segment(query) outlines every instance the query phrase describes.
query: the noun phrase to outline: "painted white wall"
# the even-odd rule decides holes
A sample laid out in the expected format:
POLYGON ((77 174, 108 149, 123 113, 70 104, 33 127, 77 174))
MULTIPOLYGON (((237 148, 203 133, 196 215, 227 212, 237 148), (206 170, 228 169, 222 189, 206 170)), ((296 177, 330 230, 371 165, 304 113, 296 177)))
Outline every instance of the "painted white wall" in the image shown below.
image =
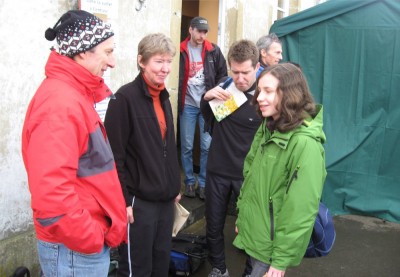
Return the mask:
MULTIPOLYGON (((0 33, 2 38, 0 42, 1 55, 0 72, 0 131, 0 240, 4 239, 13 234, 25 231, 32 226, 32 214, 30 206, 30 195, 27 183, 27 178, 21 155, 21 133, 26 110, 30 100, 44 77, 44 67, 50 52, 49 48, 56 42, 50 42, 45 39, 44 32, 48 27, 52 27, 63 13, 70 9, 77 8, 77 0, 21 0, 17 1, 0 1, 0 33)), ((140 11, 135 10, 139 1, 121 1, 118 6, 118 16, 114 22, 113 27, 116 33, 117 47, 115 53, 117 61, 117 67, 111 71, 109 87, 115 92, 122 85, 132 80, 138 73, 136 65, 137 45, 141 38, 150 32, 162 32, 169 35, 171 27, 171 5, 172 1, 160 0, 145 1, 140 11)), ((171 80, 168 86, 177 88, 171 80)))
POLYGON ((300 0, 299 3, 299 10, 302 11, 306 9, 310 8, 318 4, 320 4, 326 2, 326 0, 300 0))
POLYGON ((23 121, 28 102, 41 81, 43 77, 44 67, 51 44, 44 37, 44 32, 50 25, 55 23, 59 16, 58 10, 63 7, 70 6, 67 2, 62 6, 56 1, 42 1, 39 5, 37 1, 25 0, 21 1, 1 1, 0 14, 0 32, 2 36, 0 43, 1 54, 0 73, 0 89, 1 93, 0 108, 0 191, 0 240, 11 234, 26 230, 32 225, 30 203, 30 196, 27 185, 27 179, 21 156, 21 133, 23 121))
POLYGON ((267 0, 250 0, 246 1, 243 1, 243 23, 241 26, 244 38, 251 40, 256 42, 262 35, 267 35, 272 24, 271 12, 272 12, 275 1, 267 0))

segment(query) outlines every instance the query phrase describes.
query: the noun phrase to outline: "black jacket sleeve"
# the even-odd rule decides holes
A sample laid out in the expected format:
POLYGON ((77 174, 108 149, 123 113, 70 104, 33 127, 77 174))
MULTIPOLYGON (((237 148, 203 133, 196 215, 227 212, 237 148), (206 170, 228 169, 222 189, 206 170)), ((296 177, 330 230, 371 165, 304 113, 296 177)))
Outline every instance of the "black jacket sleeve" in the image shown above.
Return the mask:
POLYGON ((216 72, 215 80, 221 80, 223 77, 228 76, 227 70, 227 66, 226 61, 224 57, 220 48, 216 45, 214 45, 216 53, 216 59, 215 64, 216 68, 215 72, 216 72))
POLYGON ((104 123, 109 141, 113 152, 119 179, 122 187, 122 189, 127 206, 131 205, 133 197, 129 194, 127 187, 126 169, 125 167, 127 148, 131 126, 128 104, 126 100, 123 95, 116 93, 116 99, 112 99, 110 100, 106 114, 104 123))

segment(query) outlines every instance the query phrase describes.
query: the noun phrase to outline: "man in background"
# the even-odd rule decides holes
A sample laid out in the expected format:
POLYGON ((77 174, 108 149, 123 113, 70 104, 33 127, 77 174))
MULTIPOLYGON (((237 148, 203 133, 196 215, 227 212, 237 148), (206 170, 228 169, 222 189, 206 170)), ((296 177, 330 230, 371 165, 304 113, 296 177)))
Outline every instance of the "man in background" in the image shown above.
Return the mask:
POLYGON ((260 55, 259 59, 260 65, 259 71, 256 73, 258 77, 259 73, 268 67, 279 63, 282 59, 282 46, 281 42, 274 32, 273 33, 260 37, 256 44, 260 55))
POLYGON ((207 19, 200 17, 196 17, 191 20, 189 31, 189 36, 180 44, 180 58, 178 107, 180 122, 180 132, 181 160, 184 176, 185 191, 184 195, 192 198, 196 195, 195 190, 196 178, 193 171, 193 148, 196 125, 198 122, 200 133, 200 167, 197 181, 199 198, 205 200, 205 190, 206 166, 211 137, 204 129, 204 120, 200 110, 200 101, 203 94, 215 86, 218 80, 227 75, 227 68, 225 59, 219 47, 206 39, 209 29, 209 25, 207 19))

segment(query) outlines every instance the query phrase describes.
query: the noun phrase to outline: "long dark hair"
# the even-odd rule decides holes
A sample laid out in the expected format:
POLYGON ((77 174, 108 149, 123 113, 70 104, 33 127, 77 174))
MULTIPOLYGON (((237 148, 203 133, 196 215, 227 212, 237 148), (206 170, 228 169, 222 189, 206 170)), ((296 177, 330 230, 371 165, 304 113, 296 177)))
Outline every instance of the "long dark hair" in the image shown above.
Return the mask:
POLYGON ((270 66, 257 77, 255 94, 252 101, 256 106, 258 114, 262 116, 261 112, 258 105, 257 98, 260 93, 259 80, 265 75, 270 74, 279 80, 279 84, 278 82, 277 93, 281 99, 280 103, 277 108, 280 114, 280 116, 274 124, 275 128, 281 132, 287 132, 294 129, 303 123, 304 119, 310 116, 313 117, 316 115, 316 110, 315 103, 310 91, 306 80, 300 68, 292 63, 284 63, 270 66))

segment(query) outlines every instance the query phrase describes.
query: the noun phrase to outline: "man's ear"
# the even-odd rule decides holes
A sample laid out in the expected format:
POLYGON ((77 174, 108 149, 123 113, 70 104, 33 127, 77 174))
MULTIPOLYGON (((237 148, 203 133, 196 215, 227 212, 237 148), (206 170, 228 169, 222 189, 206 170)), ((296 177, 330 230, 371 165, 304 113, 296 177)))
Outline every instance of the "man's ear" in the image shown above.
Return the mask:
POLYGON ((82 52, 78 54, 73 57, 73 61, 74 60, 79 63, 81 61, 85 60, 86 58, 86 52, 82 52))
POLYGON ((260 54, 262 57, 266 57, 267 55, 267 51, 265 49, 261 49, 260 54))

